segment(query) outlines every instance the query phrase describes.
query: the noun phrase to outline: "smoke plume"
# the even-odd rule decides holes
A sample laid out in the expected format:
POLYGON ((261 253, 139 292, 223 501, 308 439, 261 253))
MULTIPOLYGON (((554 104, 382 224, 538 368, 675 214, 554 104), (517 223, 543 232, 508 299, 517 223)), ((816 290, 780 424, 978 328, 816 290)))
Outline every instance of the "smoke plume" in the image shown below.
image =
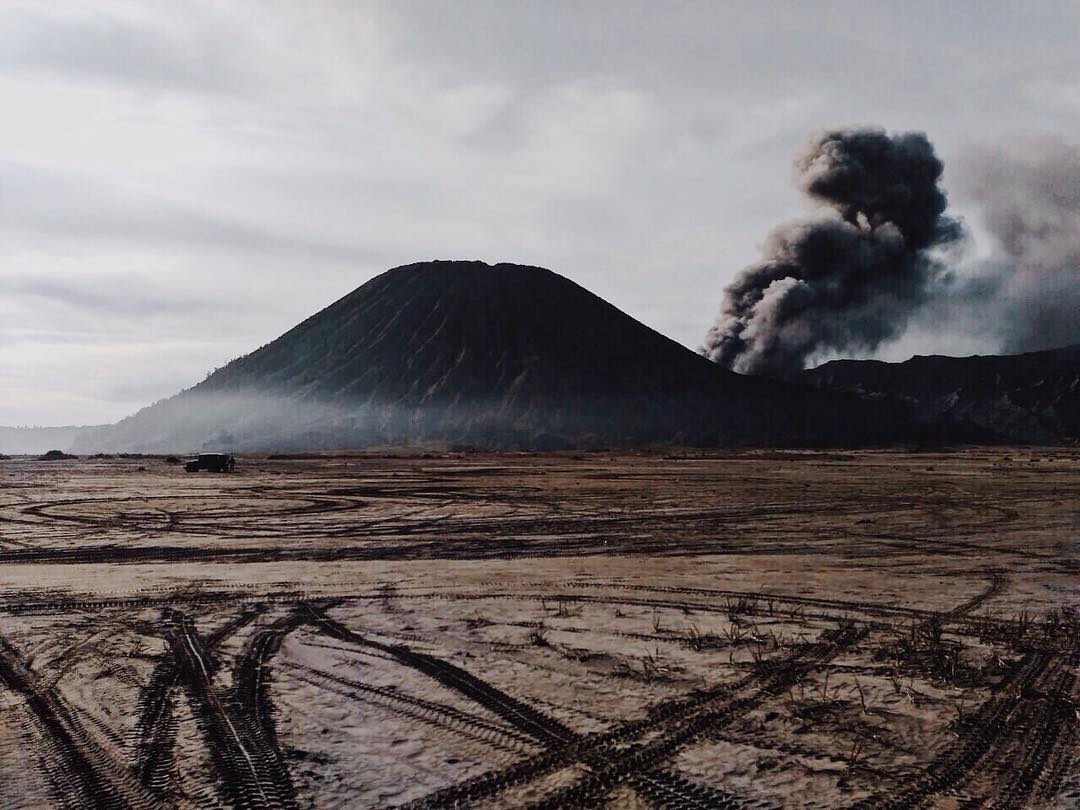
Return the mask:
POLYGON ((925 303, 942 269, 933 251, 957 240, 962 232, 958 222, 945 216, 946 196, 937 186, 943 167, 924 133, 889 134, 876 127, 829 131, 816 137, 795 164, 799 186, 821 206, 813 216, 777 228, 768 236, 763 261, 745 268, 726 289, 721 314, 705 339, 704 353, 715 362, 741 372, 781 376, 801 370, 810 357, 827 352, 871 351, 904 331, 912 314, 925 303))
POLYGON ((1009 352, 1033 351, 1080 343, 1080 148, 1054 138, 1019 140, 997 148, 972 150, 959 165, 959 191, 981 210, 983 223, 994 239, 992 257, 978 266, 973 275, 975 284, 954 293, 964 298, 964 304, 993 326, 998 350, 1009 352))

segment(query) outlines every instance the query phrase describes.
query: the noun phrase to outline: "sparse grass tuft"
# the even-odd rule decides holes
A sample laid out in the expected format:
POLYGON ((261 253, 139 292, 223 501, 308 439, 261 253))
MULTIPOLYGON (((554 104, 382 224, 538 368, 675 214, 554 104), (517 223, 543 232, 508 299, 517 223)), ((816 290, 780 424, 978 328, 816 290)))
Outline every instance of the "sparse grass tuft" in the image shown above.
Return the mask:
POLYGON ((616 668, 614 674, 619 677, 629 678, 647 683, 670 680, 682 669, 665 661, 658 647, 657 648, 652 652, 648 652, 635 662, 622 660, 616 668))
POLYGON ((961 643, 945 638, 943 622, 940 617, 935 616, 924 622, 912 621, 906 632, 897 632, 875 652, 875 659, 889 661, 897 681, 903 676, 914 676, 949 685, 974 684, 984 679, 981 671, 965 662, 961 643))
POLYGON ((868 715, 872 713, 867 704, 866 699, 865 692, 857 676, 854 680, 854 688, 858 695, 860 704, 863 714, 868 715))

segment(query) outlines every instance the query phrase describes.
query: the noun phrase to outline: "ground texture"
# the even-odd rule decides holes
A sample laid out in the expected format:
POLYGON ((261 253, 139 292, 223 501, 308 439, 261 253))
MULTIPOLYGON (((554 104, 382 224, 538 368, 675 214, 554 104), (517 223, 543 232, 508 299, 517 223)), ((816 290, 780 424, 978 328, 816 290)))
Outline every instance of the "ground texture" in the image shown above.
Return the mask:
POLYGON ((929 454, 884 452, 501 456, 242 458, 234 475, 193 474, 151 458, 0 461, 0 807, 359 807, 964 808, 1075 807, 1080 801, 1080 556, 1080 452, 993 449, 929 454))

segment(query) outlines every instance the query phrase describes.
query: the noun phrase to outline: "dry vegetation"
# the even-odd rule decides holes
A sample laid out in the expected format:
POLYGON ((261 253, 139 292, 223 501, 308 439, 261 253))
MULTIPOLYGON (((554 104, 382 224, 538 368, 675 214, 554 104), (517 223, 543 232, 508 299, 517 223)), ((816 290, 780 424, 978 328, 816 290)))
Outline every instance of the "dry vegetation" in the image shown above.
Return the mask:
POLYGON ((233 476, 191 475, 158 459, 8 460, 0 471, 0 807, 731 807, 1069 807, 1080 801, 1078 766, 1080 621, 1076 555, 1080 509, 1080 453, 997 449, 942 453, 416 456, 243 459, 233 476))

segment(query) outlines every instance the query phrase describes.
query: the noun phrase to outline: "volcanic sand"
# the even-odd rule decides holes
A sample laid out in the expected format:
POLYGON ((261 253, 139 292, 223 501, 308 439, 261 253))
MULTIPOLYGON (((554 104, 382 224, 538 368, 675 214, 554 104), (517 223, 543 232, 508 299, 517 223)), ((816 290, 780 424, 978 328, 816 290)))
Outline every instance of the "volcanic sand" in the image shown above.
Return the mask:
POLYGON ((150 458, 0 463, 0 808, 43 807, 913 807, 1068 807, 1079 802, 1078 735, 1080 452, 997 448, 951 452, 355 455, 240 459, 235 475, 195 474, 150 458))

